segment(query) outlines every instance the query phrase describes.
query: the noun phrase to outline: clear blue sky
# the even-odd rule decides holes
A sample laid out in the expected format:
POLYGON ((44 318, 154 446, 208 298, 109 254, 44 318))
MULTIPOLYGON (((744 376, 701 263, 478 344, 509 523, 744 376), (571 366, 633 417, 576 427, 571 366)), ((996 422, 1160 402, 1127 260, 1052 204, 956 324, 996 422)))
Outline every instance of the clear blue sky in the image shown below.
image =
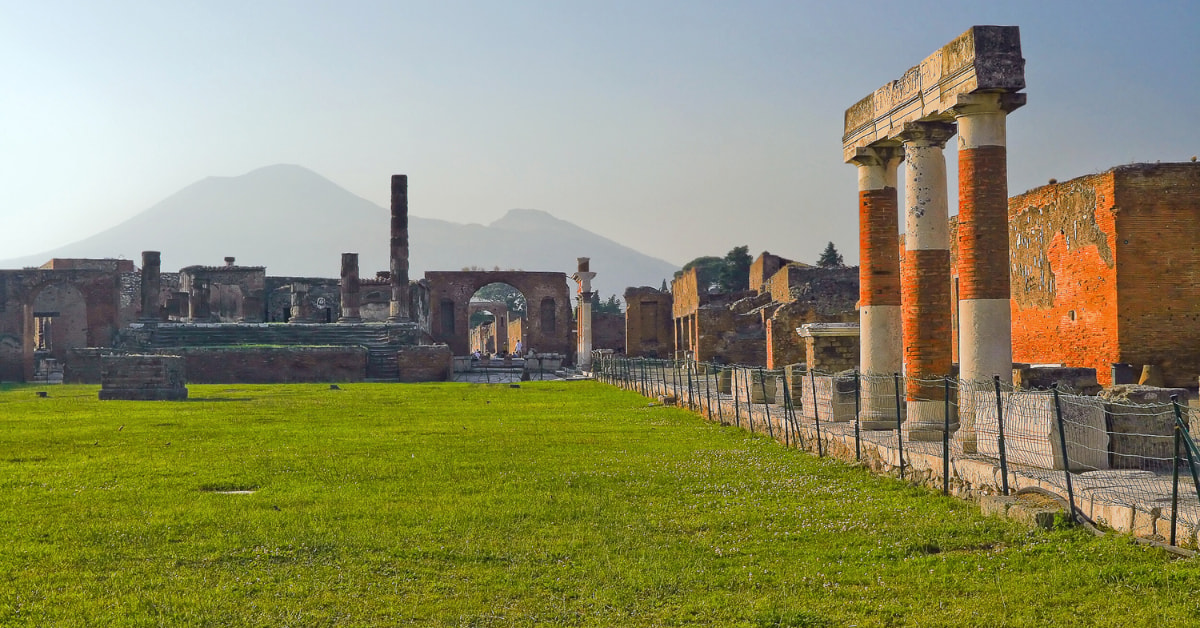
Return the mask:
POLYGON ((490 222, 511 208, 536 208, 675 263, 741 245, 811 262, 832 239, 851 264, 858 258, 855 169, 841 162, 842 111, 974 24, 1019 25, 1026 62, 1028 105, 1009 118, 1010 193, 1135 161, 1183 161, 1200 152, 1200 2, 729 2, 640 0, 593 2, 314 2, 259 0, 183 2, 0 2, 0 258, 39 252, 113 226, 196 180, 212 175, 231 176, 276 163, 301 164, 386 207, 390 174, 408 173, 412 214, 461 222, 490 222))

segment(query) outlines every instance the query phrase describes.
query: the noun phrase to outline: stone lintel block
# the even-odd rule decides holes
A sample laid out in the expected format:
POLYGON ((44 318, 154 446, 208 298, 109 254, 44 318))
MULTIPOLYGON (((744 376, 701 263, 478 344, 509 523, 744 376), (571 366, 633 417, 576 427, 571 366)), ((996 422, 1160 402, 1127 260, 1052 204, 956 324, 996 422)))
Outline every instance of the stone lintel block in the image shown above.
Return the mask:
MULTIPOLYGON (((1024 65, 1020 44, 1019 28, 1015 26, 974 26, 930 55, 918 65, 911 68, 899 78, 883 85, 845 111, 843 144, 845 162, 852 162, 858 155, 859 149, 878 143, 897 143, 897 137, 908 122, 940 119, 947 120, 953 119, 952 109, 959 105, 959 96, 980 93, 1015 93, 1025 88, 1024 65)), ((1017 98, 1005 108, 1010 111, 1024 104, 1024 98, 1017 98)))

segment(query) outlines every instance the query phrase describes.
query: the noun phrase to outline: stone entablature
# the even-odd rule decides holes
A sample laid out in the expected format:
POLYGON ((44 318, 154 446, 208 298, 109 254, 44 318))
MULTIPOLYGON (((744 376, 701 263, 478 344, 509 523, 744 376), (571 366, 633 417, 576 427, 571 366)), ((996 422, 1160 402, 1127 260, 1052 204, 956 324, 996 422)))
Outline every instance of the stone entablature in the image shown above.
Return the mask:
MULTIPOLYGON (((960 96, 977 93, 1016 92, 1025 88, 1024 65, 1020 47, 1019 28, 1015 26, 973 26, 960 36, 936 51, 901 76, 879 88, 845 111, 843 144, 845 161, 849 162, 856 157, 859 149, 883 141, 892 141, 898 144, 906 123, 934 119, 953 119, 952 109, 961 103, 960 96)), ((1014 97, 1013 109, 1024 103, 1024 94, 1014 97)))

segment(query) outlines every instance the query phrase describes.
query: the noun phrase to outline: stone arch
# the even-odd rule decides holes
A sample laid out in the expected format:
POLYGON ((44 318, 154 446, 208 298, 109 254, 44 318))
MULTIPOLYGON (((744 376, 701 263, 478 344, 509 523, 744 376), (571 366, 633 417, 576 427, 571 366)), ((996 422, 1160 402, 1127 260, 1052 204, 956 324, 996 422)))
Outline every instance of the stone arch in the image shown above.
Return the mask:
POLYGON ((60 364, 65 363, 70 349, 87 347, 92 344, 89 332, 88 302, 82 290, 72 282, 52 280, 37 286, 31 291, 25 306, 25 330, 23 346, 25 379, 32 379, 39 355, 52 358, 60 364))
POLYGON ((561 272, 491 271, 432 271, 425 274, 430 290, 430 311, 431 334, 435 342, 443 342, 450 346, 455 355, 469 354, 468 327, 470 299, 480 288, 492 283, 505 283, 521 291, 530 307, 550 300, 556 323, 552 329, 545 329, 536 310, 528 312, 526 338, 529 347, 541 353, 558 353, 572 359, 574 348, 571 332, 572 305, 566 274, 561 272))

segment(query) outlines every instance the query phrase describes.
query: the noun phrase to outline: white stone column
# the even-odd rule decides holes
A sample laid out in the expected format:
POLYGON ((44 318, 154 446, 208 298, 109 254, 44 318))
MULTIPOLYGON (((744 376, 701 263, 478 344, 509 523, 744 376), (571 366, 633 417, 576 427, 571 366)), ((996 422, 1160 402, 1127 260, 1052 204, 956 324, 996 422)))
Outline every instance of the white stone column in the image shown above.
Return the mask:
MULTIPOLYGON (((906 160, 905 255, 901 278, 907 425, 910 439, 921 441, 941 440, 944 429, 945 396, 944 385, 938 378, 949 376, 952 364, 951 293, 946 165, 943 151, 945 144, 954 134, 954 125, 940 122, 917 122, 906 124, 902 135, 906 160)), ((951 417, 951 430, 957 427, 956 420, 951 417)))
POLYGON ((584 370, 589 370, 591 366, 592 336, 592 307, 591 302, 594 294, 591 288, 591 281, 597 274, 590 271, 590 258, 580 256, 577 260, 577 272, 571 276, 578 284, 577 358, 576 362, 579 369, 584 370))

